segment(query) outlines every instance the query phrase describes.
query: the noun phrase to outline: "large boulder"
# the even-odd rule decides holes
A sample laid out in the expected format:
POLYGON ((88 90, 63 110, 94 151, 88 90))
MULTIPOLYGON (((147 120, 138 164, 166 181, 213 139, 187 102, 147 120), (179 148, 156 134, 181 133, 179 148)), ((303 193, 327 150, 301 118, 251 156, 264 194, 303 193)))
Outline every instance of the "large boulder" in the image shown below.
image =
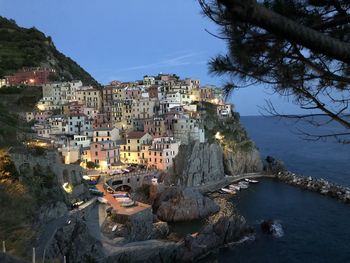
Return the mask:
POLYGON ((104 255, 103 251, 102 244, 92 236, 90 234, 85 222, 77 219, 57 230, 50 243, 46 251, 46 257, 49 261, 57 259, 62 260, 65 255, 68 262, 87 262, 102 258, 104 255))
POLYGON ((246 221, 242 216, 238 215, 232 215, 229 217, 220 217, 216 223, 208 225, 204 228, 195 236, 188 235, 185 239, 181 247, 177 248, 176 255, 177 259, 176 262, 193 262, 204 256, 209 252, 226 244, 237 241, 252 233, 252 229, 246 225, 246 221))
POLYGON ((125 224, 128 233, 127 234, 127 240, 130 242, 137 241, 141 241, 150 239, 153 233, 153 216, 151 208, 149 208, 144 210, 129 217, 125 224))
POLYGON ((187 221, 192 220, 204 218, 218 211, 219 207, 215 202, 208 198, 204 196, 196 190, 190 188, 182 189, 175 187, 170 187, 161 194, 155 202, 154 206, 157 215, 160 220, 167 222, 187 221))
POLYGON ((174 166, 174 172, 177 176, 176 184, 186 187, 190 187, 203 185, 208 183, 217 181, 223 179, 224 177, 223 151, 220 145, 216 143, 199 143, 198 141, 188 145, 181 145, 179 152, 175 159, 174 166))
POLYGON ((254 148, 248 151, 233 151, 230 149, 224 149, 224 164, 225 174, 234 175, 246 173, 257 172, 261 172, 263 169, 263 164, 261 160, 259 151, 254 148))

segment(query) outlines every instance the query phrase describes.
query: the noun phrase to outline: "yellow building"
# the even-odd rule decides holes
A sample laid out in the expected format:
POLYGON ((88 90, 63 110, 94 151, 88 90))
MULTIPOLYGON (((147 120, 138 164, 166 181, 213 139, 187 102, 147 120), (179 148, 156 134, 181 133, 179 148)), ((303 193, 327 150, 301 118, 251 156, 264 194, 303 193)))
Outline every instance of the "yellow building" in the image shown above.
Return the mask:
POLYGON ((145 119, 152 118, 155 114, 155 109, 157 101, 157 99, 143 98, 139 99, 137 99, 133 100, 132 105, 132 118, 135 119, 145 119))
POLYGON ((144 155, 143 157, 141 153, 142 151, 142 146, 151 144, 152 140, 152 136, 149 134, 144 132, 136 131, 132 131, 127 134, 125 144, 121 145, 120 154, 120 160, 125 163, 132 163, 139 164, 143 163, 144 155))
POLYGON ((95 88, 89 87, 82 87, 81 89, 77 90, 76 94, 76 98, 78 101, 79 102, 85 104, 86 107, 93 108, 96 110, 100 110, 102 107, 102 98, 101 91, 95 88))
POLYGON ((120 86, 118 86, 113 88, 113 99, 114 101, 121 100, 125 100, 126 98, 126 87, 120 86))

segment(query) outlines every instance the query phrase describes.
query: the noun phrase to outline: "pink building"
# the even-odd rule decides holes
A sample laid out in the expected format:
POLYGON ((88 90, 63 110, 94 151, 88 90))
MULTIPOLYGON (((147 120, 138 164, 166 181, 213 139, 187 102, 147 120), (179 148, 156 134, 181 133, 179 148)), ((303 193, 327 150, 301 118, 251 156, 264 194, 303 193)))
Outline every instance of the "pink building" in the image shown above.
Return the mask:
POLYGON ((144 122, 144 132, 150 133, 149 134, 153 137, 158 137, 165 136, 167 133, 167 127, 166 123, 164 119, 160 117, 154 117, 156 118, 146 119, 144 122))
POLYGON ((129 99, 140 99, 142 95, 142 91, 141 88, 137 87, 131 87, 126 89, 126 98, 129 99))
POLYGON ((180 142, 178 142, 172 137, 161 137, 153 139, 151 146, 144 145, 142 150, 145 161, 148 167, 157 169, 163 171, 169 170, 173 166, 174 160, 179 151, 180 142))
POLYGON ((35 120, 39 122, 43 122, 45 121, 53 114, 52 111, 42 111, 38 112, 35 112, 35 120))
POLYGON ((67 114, 79 114, 84 113, 84 111, 85 105, 81 103, 79 103, 76 101, 72 102, 70 102, 67 107, 67 110, 64 112, 67 114))
POLYGON ((93 128, 105 128, 112 127, 111 119, 109 117, 107 113, 97 113, 93 121, 93 128))
POLYGON ((34 112, 27 112, 26 114, 26 118, 27 122, 34 120, 37 122, 42 123, 46 121, 53 113, 50 111, 36 111, 34 112))
POLYGON ((112 166, 116 164, 120 161, 120 146, 114 141, 102 141, 98 142, 95 142, 90 144, 90 160, 87 160, 93 162, 101 167, 101 169, 108 169, 112 166))

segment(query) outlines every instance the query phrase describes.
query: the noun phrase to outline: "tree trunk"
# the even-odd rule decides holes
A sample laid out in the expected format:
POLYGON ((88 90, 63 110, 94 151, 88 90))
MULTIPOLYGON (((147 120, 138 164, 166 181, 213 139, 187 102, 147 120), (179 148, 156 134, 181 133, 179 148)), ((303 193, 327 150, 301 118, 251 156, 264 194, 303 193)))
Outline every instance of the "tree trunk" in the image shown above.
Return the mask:
POLYGON ((252 24, 262 28, 276 35, 293 43, 301 45, 317 53, 323 54, 335 59, 348 63, 350 62, 350 44, 340 41, 325 34, 319 32, 311 28, 304 26, 269 9, 268 9, 252 0, 218 0, 218 2, 224 5, 227 9, 228 14, 232 21, 240 21, 252 24))

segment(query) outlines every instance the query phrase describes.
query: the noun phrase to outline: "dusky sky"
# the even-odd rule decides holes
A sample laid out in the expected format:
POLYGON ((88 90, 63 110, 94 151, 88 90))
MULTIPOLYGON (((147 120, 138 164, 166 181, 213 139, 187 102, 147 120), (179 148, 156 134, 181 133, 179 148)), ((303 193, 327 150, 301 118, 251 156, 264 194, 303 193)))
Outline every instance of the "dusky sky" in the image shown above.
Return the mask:
MULTIPOLYGON (((70 57, 85 69, 102 84, 106 84, 112 80, 126 81, 140 79, 145 75, 154 75, 160 73, 177 73, 181 78, 190 77, 200 79, 202 84, 213 84, 219 86, 225 83, 225 78, 213 76, 208 73, 207 63, 210 58, 226 50, 224 41, 216 38, 209 34, 204 29, 216 34, 217 29, 210 20, 202 16, 198 2, 194 0, 151 0, 147 1, 133 0, 124 1, 110 0, 62 0, 58 1, 38 0, 0 0, 0 15, 14 19, 21 27, 36 27, 47 35, 51 36, 58 50, 70 57)), ((259 106, 265 106, 265 99, 271 99, 275 106, 283 113, 296 113, 300 111, 297 107, 276 95, 271 95, 272 91, 267 87, 256 86, 236 91, 230 97, 230 101, 236 105, 236 109, 243 115, 259 115, 259 106)))

